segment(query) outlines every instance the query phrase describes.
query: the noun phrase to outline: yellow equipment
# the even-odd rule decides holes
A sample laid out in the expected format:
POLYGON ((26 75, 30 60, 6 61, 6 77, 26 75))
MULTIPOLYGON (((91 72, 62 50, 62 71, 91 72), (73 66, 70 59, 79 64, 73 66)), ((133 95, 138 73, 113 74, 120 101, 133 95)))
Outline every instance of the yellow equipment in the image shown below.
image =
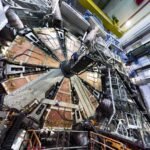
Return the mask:
POLYGON ((113 24, 113 22, 99 7, 92 1, 94 0, 79 0, 80 4, 84 7, 89 10, 98 17, 100 18, 103 23, 104 27, 108 30, 115 34, 117 37, 121 37, 123 34, 123 30, 122 32, 116 24, 113 24))

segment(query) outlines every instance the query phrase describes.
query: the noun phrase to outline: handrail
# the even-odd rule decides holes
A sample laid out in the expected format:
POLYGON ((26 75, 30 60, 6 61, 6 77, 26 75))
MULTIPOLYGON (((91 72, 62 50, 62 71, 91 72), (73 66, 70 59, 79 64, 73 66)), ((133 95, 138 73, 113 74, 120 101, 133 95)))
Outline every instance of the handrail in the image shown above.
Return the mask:
POLYGON ((37 150, 41 150, 41 143, 35 131, 33 130, 28 130, 28 132, 30 135, 29 139, 24 139, 23 143, 24 142, 27 142, 27 149, 31 150, 36 148, 37 150))
POLYGON ((111 150, 116 150, 117 147, 118 150, 122 149, 120 150, 128 150, 130 149, 126 148, 126 145, 121 142, 105 136, 101 134, 92 132, 90 132, 90 149, 93 150, 94 148, 95 143, 101 146, 103 146, 101 147, 105 149, 104 150, 107 148, 111 150), (98 137, 103 141, 100 141, 96 138, 98 137), (111 143, 111 145, 108 145, 108 143, 111 143))

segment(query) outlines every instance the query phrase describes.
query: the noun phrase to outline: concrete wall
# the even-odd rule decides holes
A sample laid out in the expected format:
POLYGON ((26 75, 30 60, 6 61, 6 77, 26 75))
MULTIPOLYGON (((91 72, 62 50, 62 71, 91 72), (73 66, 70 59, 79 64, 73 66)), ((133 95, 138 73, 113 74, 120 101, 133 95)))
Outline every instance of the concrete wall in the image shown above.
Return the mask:
MULTIPOLYGON (((149 30, 150 28, 150 14, 145 17, 132 28, 126 32, 123 36, 123 37, 120 38, 120 41, 122 45, 124 45, 129 42, 129 41, 133 39, 139 35, 146 30, 149 30)), ((142 41, 143 44, 146 43, 145 41, 149 42, 148 41, 150 40, 150 36, 147 37, 147 35, 145 40, 144 38, 144 42, 142 39, 143 43, 142 41)))
MULTIPOLYGON (((114 15, 119 19, 119 23, 120 25, 127 21, 130 16, 131 16, 141 7, 148 1, 150 0, 144 0, 141 5, 138 6, 135 1, 136 0, 111 0, 104 10, 104 11, 109 17, 113 17, 111 16, 114 15)), ((132 25, 134 24, 141 19, 147 14, 150 12, 150 5, 147 5, 145 8, 140 11, 137 15, 133 17, 131 21, 132 25)))

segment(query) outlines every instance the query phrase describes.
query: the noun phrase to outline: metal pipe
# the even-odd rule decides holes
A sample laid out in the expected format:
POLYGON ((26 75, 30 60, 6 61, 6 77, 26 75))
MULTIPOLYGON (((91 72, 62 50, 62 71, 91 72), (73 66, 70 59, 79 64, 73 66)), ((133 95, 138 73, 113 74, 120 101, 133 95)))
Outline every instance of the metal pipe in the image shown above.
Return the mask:
POLYGON ((59 0, 55 1, 57 0, 52 0, 52 6, 53 8, 52 15, 54 15, 54 17, 57 21, 58 20, 62 21, 62 17, 59 5, 59 0))
POLYGON ((7 5, 3 7, 4 11, 7 12, 7 10, 8 10, 10 6, 8 5, 7 5))
POLYGON ((112 86, 111 76, 110 72, 110 68, 108 69, 108 73, 110 84, 110 89, 112 102, 113 108, 113 113, 109 120, 108 124, 110 124, 116 112, 115 106, 113 93, 112 86))
POLYGON ((21 20, 15 12, 11 9, 10 9, 6 12, 6 16, 8 20, 8 21, 12 27, 14 27, 18 29, 20 29, 24 28, 24 26, 21 20))

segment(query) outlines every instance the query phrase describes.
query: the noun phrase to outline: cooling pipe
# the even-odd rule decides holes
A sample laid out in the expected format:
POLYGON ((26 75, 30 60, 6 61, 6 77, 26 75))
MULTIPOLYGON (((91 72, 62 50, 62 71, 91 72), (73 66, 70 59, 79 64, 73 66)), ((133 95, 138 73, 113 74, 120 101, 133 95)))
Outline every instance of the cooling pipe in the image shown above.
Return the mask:
POLYGON ((24 26, 21 20, 15 12, 11 9, 10 9, 6 12, 6 16, 8 20, 8 24, 9 23, 11 27, 13 27, 17 29, 21 29, 25 27, 24 26))

